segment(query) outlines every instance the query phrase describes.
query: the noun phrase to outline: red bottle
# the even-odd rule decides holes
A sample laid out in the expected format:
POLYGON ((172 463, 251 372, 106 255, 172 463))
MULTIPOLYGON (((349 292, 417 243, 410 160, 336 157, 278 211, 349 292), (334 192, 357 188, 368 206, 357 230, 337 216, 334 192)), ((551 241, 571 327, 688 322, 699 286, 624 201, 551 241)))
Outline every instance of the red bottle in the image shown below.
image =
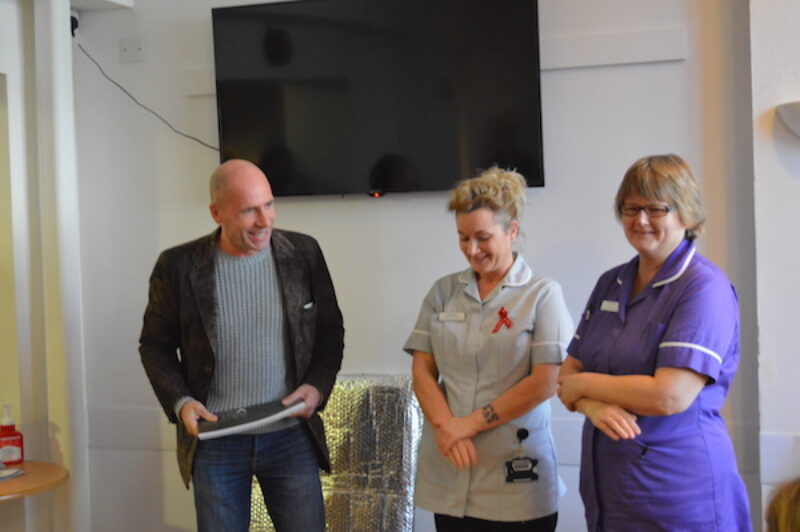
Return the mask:
POLYGON ((0 423, 0 460, 6 465, 12 465, 21 463, 24 459, 23 440, 23 435, 19 432, 15 430, 15 425, 10 413, 10 405, 4 405, 4 415, 0 423))

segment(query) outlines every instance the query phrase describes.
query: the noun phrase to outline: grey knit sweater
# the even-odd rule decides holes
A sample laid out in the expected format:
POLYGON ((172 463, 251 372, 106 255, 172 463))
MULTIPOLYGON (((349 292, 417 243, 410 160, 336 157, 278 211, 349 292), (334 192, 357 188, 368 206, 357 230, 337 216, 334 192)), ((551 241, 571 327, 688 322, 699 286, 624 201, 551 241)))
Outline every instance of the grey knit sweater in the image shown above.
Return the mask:
MULTIPOLYGON (((271 250, 267 249, 255 255, 235 258, 218 249, 216 256, 216 288, 219 340, 215 371, 206 407, 213 413, 281 399, 295 388, 287 357, 287 342, 281 293, 271 250)), ((298 423, 297 418, 290 418, 254 430, 250 433, 260 433, 282 429, 298 423)))

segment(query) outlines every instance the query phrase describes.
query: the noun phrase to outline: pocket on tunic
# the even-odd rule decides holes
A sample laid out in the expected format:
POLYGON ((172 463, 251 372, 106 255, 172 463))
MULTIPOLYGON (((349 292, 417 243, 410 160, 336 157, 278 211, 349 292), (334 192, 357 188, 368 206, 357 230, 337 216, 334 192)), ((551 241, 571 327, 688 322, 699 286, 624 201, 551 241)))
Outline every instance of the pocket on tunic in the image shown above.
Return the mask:
POLYGON ((678 442, 674 445, 650 445, 638 440, 626 441, 627 451, 625 486, 625 497, 630 505, 643 514, 653 516, 664 522, 672 522, 676 527, 680 523, 699 523, 705 521, 714 515, 713 500, 713 486, 710 463, 701 438, 692 437, 687 441, 678 442))
POLYGON ((551 435, 546 428, 532 429, 520 448, 516 433, 523 425, 507 423, 487 432, 482 433, 475 438, 479 462, 478 466, 473 468, 470 486, 470 498, 488 507, 499 508, 508 508, 512 519, 516 518, 523 519, 519 515, 519 508, 532 509, 535 513, 556 511, 560 489, 560 485, 551 435), (522 456, 537 460, 536 470, 539 478, 532 481, 506 482, 506 462, 522 456))

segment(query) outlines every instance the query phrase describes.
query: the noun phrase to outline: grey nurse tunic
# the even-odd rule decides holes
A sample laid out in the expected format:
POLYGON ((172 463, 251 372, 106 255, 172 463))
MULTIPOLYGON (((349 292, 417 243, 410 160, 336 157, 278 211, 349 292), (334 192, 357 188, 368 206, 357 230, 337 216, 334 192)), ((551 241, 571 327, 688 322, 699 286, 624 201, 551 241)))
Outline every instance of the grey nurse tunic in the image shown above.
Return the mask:
MULTIPOLYGON (((434 355, 447 402, 454 416, 465 416, 491 402, 531 373, 534 365, 544 363, 561 364, 574 329, 559 284, 552 280, 535 276, 523 258, 517 255, 512 267, 502 282, 484 300, 480 299, 476 280, 471 269, 444 277, 436 282, 425 298, 417 322, 404 347, 407 352, 421 351, 434 355)), ((437 450, 433 428, 426 420, 421 441, 415 488, 415 505, 436 513, 500 521, 519 521, 539 518, 556 512, 559 498, 566 491, 557 473, 557 460, 550 427, 550 403, 545 401, 519 418, 473 437, 478 459, 477 464, 465 470, 456 469, 437 450), (538 480, 512 483, 506 482, 505 462, 521 455, 538 460, 538 480), (526 428, 530 435, 520 444, 516 435, 519 428, 526 428)))

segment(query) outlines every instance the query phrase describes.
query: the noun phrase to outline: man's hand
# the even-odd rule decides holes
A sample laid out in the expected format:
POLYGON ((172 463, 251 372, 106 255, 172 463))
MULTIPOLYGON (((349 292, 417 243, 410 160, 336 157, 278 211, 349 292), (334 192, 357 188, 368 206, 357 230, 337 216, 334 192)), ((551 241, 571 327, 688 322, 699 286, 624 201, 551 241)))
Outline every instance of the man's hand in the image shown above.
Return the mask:
POLYGON ((207 421, 217 421, 218 417, 214 414, 208 411, 203 404, 196 400, 191 400, 182 406, 180 412, 180 419, 189 434, 190 434, 196 438, 198 437, 198 420, 203 419, 207 421))
POLYGON ((309 418, 315 411, 321 402, 322 398, 321 394, 317 388, 309 384, 303 384, 281 401, 284 406, 288 406, 299 399, 303 399, 306 405, 305 409, 295 414, 295 417, 309 418))

